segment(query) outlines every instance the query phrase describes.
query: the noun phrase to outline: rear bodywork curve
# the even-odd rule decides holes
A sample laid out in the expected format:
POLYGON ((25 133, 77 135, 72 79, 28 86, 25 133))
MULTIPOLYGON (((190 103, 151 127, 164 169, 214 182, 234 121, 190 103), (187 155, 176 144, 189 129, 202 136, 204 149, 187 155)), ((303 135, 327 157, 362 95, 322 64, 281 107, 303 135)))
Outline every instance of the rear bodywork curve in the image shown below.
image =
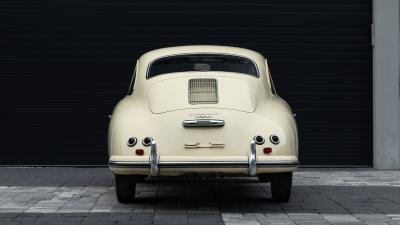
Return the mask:
POLYGON ((272 92, 273 86, 266 61, 261 55, 255 52, 238 48, 201 46, 170 48, 150 52, 142 56, 138 61, 134 81, 133 94, 127 96, 118 103, 113 112, 110 123, 108 140, 109 164, 113 172, 118 174, 167 175, 173 176, 188 173, 238 173, 250 175, 265 173, 286 172, 295 170, 298 165, 298 146, 297 129, 293 114, 287 103, 277 95, 272 92), (205 52, 210 53, 212 48, 216 53, 243 55, 256 63, 259 77, 227 72, 183 72, 163 75, 147 79, 148 64, 160 57, 167 55, 205 52), (197 78, 214 79, 218 82, 218 104, 190 104, 188 100, 188 80, 197 78), (223 125, 196 127, 184 126, 184 121, 195 121, 198 120, 214 120, 223 125), (146 146, 141 143, 145 137, 152 137, 156 144, 156 155, 151 156, 152 152, 152 146, 146 146), (265 143, 254 145, 254 155, 252 155, 253 137, 259 134, 265 138, 265 143), (138 143, 133 147, 128 147, 127 140, 132 137, 137 137, 138 143), (272 135, 279 136, 279 144, 274 144, 268 139, 272 135), (135 149, 144 149, 144 156, 135 155, 135 149), (262 151, 267 147, 272 148, 272 152, 267 154, 262 151), (155 173, 155 167, 152 163, 158 165, 155 173))

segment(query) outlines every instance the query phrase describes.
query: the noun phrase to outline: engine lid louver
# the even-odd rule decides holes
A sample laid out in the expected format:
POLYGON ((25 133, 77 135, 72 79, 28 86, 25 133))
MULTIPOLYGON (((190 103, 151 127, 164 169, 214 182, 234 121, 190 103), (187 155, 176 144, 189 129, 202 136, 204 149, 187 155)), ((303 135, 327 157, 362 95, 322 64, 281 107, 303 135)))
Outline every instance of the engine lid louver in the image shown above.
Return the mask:
POLYGON ((188 90, 189 104, 217 104, 219 99, 218 98, 218 86, 217 81, 216 79, 200 78, 198 79, 190 79, 188 85, 188 90))

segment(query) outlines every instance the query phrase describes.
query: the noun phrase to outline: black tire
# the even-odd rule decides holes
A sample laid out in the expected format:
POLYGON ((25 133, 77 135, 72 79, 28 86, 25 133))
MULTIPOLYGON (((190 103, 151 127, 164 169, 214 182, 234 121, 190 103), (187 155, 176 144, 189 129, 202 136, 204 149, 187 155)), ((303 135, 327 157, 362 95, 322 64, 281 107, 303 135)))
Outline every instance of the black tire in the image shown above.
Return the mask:
POLYGON ((129 203, 134 201, 135 195, 136 184, 136 180, 134 175, 120 175, 116 174, 115 177, 116 192, 117 198, 120 203, 129 203))
POLYGON ((271 190, 273 201, 278 202, 288 202, 290 198, 292 186, 292 172, 288 172, 286 173, 277 173, 272 175, 271 180, 271 190))

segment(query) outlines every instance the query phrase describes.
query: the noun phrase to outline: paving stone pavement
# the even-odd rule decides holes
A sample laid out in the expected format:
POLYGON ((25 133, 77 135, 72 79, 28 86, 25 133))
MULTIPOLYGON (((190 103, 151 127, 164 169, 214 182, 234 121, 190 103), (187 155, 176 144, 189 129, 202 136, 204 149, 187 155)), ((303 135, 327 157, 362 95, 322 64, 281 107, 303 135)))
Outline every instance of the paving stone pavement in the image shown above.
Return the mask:
POLYGON ((189 179, 154 179, 137 185, 137 201, 132 204, 120 204, 116 201, 113 176, 107 168, 71 168, 67 167, 43 168, 4 168, 0 169, 0 225, 33 225, 56 224, 97 225, 108 224, 121 225, 125 224, 210 225, 225 224, 229 225, 292 224, 400 224, 400 171, 378 171, 371 169, 301 169, 294 174, 294 179, 292 197, 289 203, 279 204, 271 201, 269 183, 258 183, 255 178, 189 179))

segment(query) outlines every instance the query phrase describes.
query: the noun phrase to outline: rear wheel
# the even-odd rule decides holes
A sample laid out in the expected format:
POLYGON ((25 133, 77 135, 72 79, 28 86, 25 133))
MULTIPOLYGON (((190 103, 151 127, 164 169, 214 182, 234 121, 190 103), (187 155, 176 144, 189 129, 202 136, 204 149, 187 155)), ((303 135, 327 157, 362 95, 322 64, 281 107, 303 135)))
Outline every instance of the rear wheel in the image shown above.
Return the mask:
POLYGON ((117 198, 120 203, 128 203, 133 202, 135 197, 136 181, 136 177, 133 175, 123 175, 115 174, 115 178, 116 192, 117 198))
POLYGON ((288 172, 286 173, 277 173, 272 175, 271 180, 271 189, 272 197, 275 202, 288 202, 290 198, 292 186, 292 172, 288 172))

